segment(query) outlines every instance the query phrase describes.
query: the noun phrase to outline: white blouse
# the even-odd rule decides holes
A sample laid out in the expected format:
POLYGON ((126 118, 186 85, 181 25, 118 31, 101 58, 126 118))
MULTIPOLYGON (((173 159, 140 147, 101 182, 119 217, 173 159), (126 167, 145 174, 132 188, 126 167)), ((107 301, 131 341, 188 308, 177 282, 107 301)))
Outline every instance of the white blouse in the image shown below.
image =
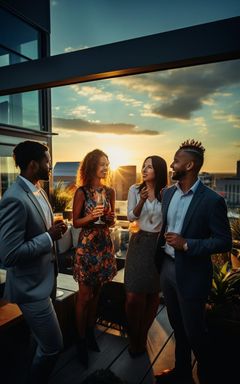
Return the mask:
POLYGON ((130 222, 137 221, 140 229, 145 231, 152 232, 160 232, 162 223, 162 218, 161 203, 155 198, 152 202, 147 199, 143 205, 141 213, 139 217, 136 217, 133 213, 134 209, 140 200, 140 194, 138 188, 139 184, 134 184, 129 188, 128 195, 127 217, 130 222))

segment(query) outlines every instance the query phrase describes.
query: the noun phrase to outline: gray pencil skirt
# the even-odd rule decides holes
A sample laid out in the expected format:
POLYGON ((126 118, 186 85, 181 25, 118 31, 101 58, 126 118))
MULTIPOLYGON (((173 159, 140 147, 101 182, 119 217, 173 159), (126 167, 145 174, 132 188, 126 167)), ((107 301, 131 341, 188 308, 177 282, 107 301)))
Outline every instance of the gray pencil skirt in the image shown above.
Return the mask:
POLYGON ((132 234, 130 240, 126 256, 124 280, 125 288, 127 292, 142 293, 156 293, 160 291, 160 278, 154 260, 158 233, 146 232, 141 230, 138 232, 132 234))

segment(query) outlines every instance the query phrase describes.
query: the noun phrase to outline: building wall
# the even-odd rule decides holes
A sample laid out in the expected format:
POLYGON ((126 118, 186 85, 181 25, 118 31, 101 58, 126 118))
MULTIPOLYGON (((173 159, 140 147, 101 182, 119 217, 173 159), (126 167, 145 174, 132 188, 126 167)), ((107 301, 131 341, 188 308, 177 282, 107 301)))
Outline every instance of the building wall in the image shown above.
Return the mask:
MULTIPOLYGON (((12 152, 15 145, 24 140, 35 140, 48 145, 51 153, 52 151, 51 128, 51 107, 49 90, 44 90, 25 93, 0 96, 0 198, 6 189, 14 180, 18 171, 15 167, 12 157, 12 152)), ((34 59, 47 57, 50 53, 50 0, 43 0, 34 2, 34 7, 32 0, 10 0, 6 1, 0 0, 0 66, 11 66, 26 61, 30 61, 34 59), (25 53, 25 45, 29 46, 25 53)), ((46 182, 45 189, 49 192, 49 184, 46 182)))
POLYGON ((129 187, 135 183, 136 183, 136 168, 135 164, 134 166, 128 165, 130 166, 122 166, 117 169, 114 173, 113 180, 113 187, 115 188, 116 192, 116 200, 127 200, 129 187))
POLYGON ((2 5, 17 13, 35 25, 37 25, 41 28, 50 33, 50 19, 49 4, 49 0, 33 1, 35 0, 0 0, 0 6, 2 5), (34 6, 32 5, 34 1, 34 6))
POLYGON ((216 192, 220 193, 226 200, 227 205, 232 208, 234 208, 239 207, 240 203, 240 178, 235 177, 237 178, 220 179, 216 180, 216 192))

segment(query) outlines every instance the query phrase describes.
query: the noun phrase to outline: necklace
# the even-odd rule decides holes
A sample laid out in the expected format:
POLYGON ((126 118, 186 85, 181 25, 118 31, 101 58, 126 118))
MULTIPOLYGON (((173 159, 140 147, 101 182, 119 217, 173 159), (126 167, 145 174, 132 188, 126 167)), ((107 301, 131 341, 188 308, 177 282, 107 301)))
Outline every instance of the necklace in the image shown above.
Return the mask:
POLYGON ((153 216, 155 211, 157 200, 156 198, 155 198, 152 203, 152 208, 150 211, 148 206, 150 203, 150 201, 148 200, 146 200, 146 208, 148 216, 148 221, 149 219, 150 224, 153 224, 153 216))

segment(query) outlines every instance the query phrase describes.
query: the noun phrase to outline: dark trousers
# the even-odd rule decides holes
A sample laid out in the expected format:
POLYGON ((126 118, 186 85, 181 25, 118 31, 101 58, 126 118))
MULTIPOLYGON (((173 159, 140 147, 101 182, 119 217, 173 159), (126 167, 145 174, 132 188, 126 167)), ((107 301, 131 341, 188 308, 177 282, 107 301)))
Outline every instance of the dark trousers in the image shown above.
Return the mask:
POLYGON ((191 360, 191 352, 192 350, 199 365, 206 368, 207 362, 206 354, 207 340, 205 314, 205 303, 203 300, 195 299, 192 300, 186 299, 180 293, 177 285, 175 269, 175 261, 171 257, 166 255, 164 259, 160 275, 160 283, 167 309, 169 320, 174 332, 176 342, 175 347, 175 367, 180 376, 191 376, 192 367, 191 360))

